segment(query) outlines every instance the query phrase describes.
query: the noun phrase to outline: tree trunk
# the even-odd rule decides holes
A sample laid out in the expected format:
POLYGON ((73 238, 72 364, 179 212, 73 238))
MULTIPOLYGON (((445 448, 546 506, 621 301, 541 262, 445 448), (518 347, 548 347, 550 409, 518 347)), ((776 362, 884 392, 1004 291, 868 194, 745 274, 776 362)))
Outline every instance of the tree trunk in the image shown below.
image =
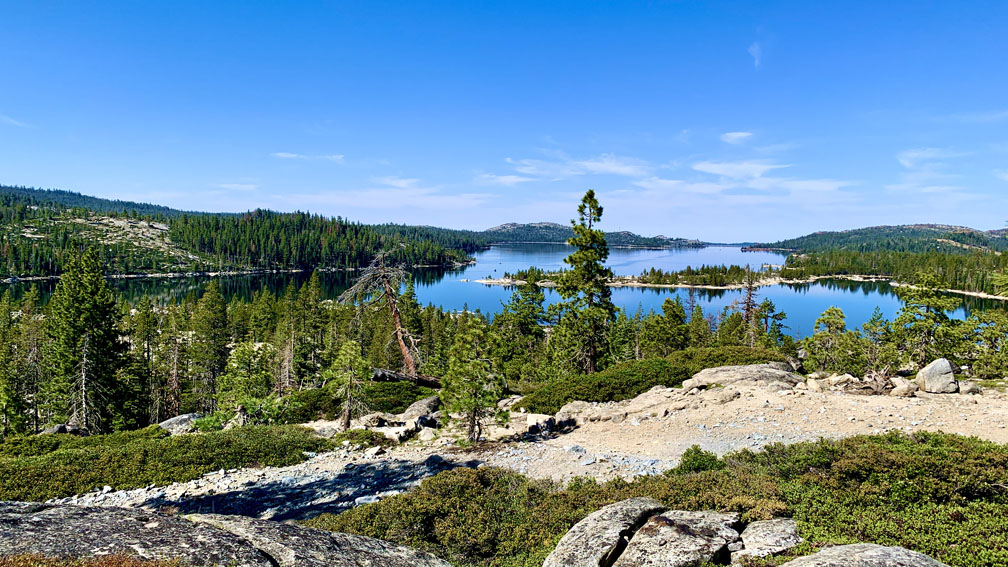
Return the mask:
POLYGON ((395 334, 404 362, 407 371, 410 376, 417 377, 417 372, 416 365, 411 353, 404 340, 404 330, 401 320, 400 314, 397 307, 395 298, 397 293, 392 287, 388 279, 382 279, 385 290, 385 294, 392 316, 395 329, 395 334))

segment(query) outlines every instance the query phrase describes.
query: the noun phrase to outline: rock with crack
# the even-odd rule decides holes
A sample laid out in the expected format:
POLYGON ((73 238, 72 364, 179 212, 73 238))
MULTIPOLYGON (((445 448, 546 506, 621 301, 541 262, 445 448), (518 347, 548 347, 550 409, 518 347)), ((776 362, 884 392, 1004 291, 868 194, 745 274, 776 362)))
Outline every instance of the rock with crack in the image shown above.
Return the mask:
POLYGON ((180 559, 183 565, 199 566, 282 567, 355 567, 365 565, 389 567, 450 567, 448 563, 417 550, 362 536, 334 533, 275 522, 242 517, 210 515, 174 516, 131 509, 66 506, 49 507, 42 505, 0 502, 0 556, 15 554, 38 554, 55 557, 86 558, 118 553, 132 555, 142 559, 180 559))
POLYGON ((626 548, 614 563, 612 567, 691 567, 715 560, 724 562, 729 556, 727 546, 739 539, 739 533, 732 527, 740 521, 737 514, 714 512, 670 511, 651 517, 631 538, 626 548))
POLYGON ((271 557, 279 567, 357 567, 363 565, 379 565, 383 567, 448 567, 447 563, 428 554, 414 549, 363 536, 335 533, 293 525, 235 516, 209 515, 193 515, 186 518, 196 524, 211 526, 245 540, 257 549, 271 557))
POLYGON ((899 547, 888 547, 872 544, 853 544, 827 548, 815 554, 799 558, 784 564, 780 567, 948 567, 948 566, 926 555, 899 547))
POLYGON ((775 519, 752 522, 740 533, 744 548, 732 555, 732 561, 736 563, 742 556, 764 557, 786 551, 802 542, 802 538, 798 534, 796 522, 789 518, 775 518, 775 519))
POLYGON ((633 498, 606 506, 587 516, 568 531, 543 563, 543 567, 589 567, 610 566, 621 554, 640 526, 654 515, 667 509, 659 502, 649 498, 633 498))

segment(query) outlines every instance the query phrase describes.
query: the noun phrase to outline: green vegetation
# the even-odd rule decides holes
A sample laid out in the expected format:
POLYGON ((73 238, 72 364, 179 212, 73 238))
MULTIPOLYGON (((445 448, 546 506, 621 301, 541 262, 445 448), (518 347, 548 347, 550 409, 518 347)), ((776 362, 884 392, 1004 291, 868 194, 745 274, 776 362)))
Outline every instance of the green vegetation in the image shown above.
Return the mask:
POLYGON ((892 375, 896 369, 908 364, 919 368, 938 358, 948 358, 953 364, 969 366, 971 378, 979 380, 1003 378, 1008 372, 1008 316, 1003 310, 991 310, 972 315, 965 320, 953 319, 949 314, 958 304, 957 300, 948 297, 935 288, 935 279, 926 275, 920 275, 921 287, 897 289, 904 304, 894 321, 887 321, 877 309, 873 317, 859 329, 848 330, 842 310, 836 307, 828 308, 817 321, 814 334, 804 339, 800 344, 809 356, 805 362, 807 370, 848 373, 858 376, 884 377, 892 375))
MULTIPOLYGON (((333 448, 345 438, 321 439, 305 428, 293 426, 251 427, 206 434, 169 437, 165 431, 155 426, 135 431, 88 437, 53 435, 8 438, 0 442, 0 500, 19 500, 38 501, 86 492, 96 487, 108 485, 117 490, 191 480, 214 470, 254 466, 283 466, 303 462, 306 451, 317 452, 333 448)), ((350 439, 355 442, 364 440, 358 436, 350 439)))
POLYGON ((599 360, 609 347, 606 329, 615 321, 617 309, 612 302, 609 282, 613 277, 613 271, 603 265, 610 254, 604 233, 594 226, 601 220, 603 208, 597 200, 593 190, 589 190, 583 198, 577 210, 579 216, 571 221, 574 235, 567 243, 576 249, 563 261, 570 267, 559 279, 557 291, 563 301, 554 306, 558 315, 558 322, 551 342, 566 351, 566 358, 573 361, 587 374, 594 373, 599 366, 599 360))
MULTIPOLYGON (((993 566, 1008 563, 1008 494, 1003 485, 1008 477, 1008 447, 971 438, 929 433, 891 435, 770 446, 760 453, 741 451, 718 459, 697 453, 664 476, 599 484, 581 479, 563 487, 497 469, 455 470, 427 479, 416 490, 334 516, 326 514, 308 522, 313 527, 371 536, 426 549, 460 566, 538 567, 571 525, 604 505, 630 497, 651 496, 676 509, 713 509, 740 512, 747 521, 786 514, 795 517, 804 541, 792 555, 808 554, 823 545, 868 542, 904 546, 930 555, 953 566, 993 566)), ((781 561, 772 558, 752 565, 773 565, 781 561)))
MULTIPOLYGON (((489 243, 565 243, 575 235, 571 227, 553 223, 544 222, 540 223, 521 224, 511 223, 491 228, 479 234, 489 243)), ((610 245, 620 247, 669 248, 702 247, 706 245, 700 241, 678 238, 671 238, 662 236, 646 237, 629 232, 605 232, 605 239, 610 245)))
POLYGON ((923 253, 934 252, 967 254, 973 251, 1008 251, 1008 239, 999 231, 985 232, 964 227, 940 225, 901 225, 897 226, 881 226, 835 232, 831 231, 819 232, 793 239, 755 245, 757 247, 780 249, 803 253, 834 251, 867 252, 886 251, 908 253, 923 253))
POLYGON ((676 352, 668 357, 625 362, 591 375, 577 375, 553 380, 543 385, 522 399, 519 405, 534 413, 554 414, 564 405, 572 401, 605 402, 630 399, 656 386, 675 387, 700 370, 717 366, 753 364, 785 360, 783 356, 773 351, 736 346, 713 348, 692 348, 676 352))
MULTIPOLYGON (((711 266, 703 265, 696 268, 688 266, 684 270, 673 272, 665 272, 660 269, 651 268, 637 277, 636 281, 643 284, 658 285, 724 286, 745 284, 748 271, 747 267, 735 265, 727 266, 721 265, 711 266)), ((771 268, 757 273, 762 278, 768 278, 778 275, 778 270, 771 268)))
POLYGON ((371 226, 302 212, 290 213, 257 210, 242 214, 189 213, 148 204, 100 199, 69 192, 0 186, 0 258, 3 272, 13 277, 60 275, 81 250, 93 247, 114 274, 127 274, 216 270, 329 269, 341 270, 365 267, 380 250, 391 250, 390 261, 409 265, 446 266, 468 261, 470 254, 486 245, 478 233, 426 227, 411 227, 391 224, 371 226))

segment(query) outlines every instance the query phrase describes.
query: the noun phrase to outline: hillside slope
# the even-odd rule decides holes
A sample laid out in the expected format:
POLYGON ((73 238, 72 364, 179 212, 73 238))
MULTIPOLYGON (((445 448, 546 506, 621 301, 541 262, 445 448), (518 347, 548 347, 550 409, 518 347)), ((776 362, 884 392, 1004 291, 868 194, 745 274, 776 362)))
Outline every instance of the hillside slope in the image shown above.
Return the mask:
POLYGON ((899 252, 922 252, 967 253, 976 251, 999 252, 1008 250, 1008 241, 1003 230, 986 232, 967 227, 933 224, 917 224, 913 225, 879 226, 841 231, 830 231, 818 232, 792 239, 754 245, 754 247, 781 249, 802 253, 819 252, 830 250, 841 250, 867 252, 883 250, 899 252))
MULTIPOLYGON (((527 223, 509 223, 490 228, 480 234, 490 243, 564 243, 574 235, 572 227, 550 222, 527 223)), ((660 248, 681 247, 702 247, 706 245, 701 241, 661 236, 649 237, 642 236, 628 231, 606 232, 607 243, 611 246, 627 246, 660 248)))

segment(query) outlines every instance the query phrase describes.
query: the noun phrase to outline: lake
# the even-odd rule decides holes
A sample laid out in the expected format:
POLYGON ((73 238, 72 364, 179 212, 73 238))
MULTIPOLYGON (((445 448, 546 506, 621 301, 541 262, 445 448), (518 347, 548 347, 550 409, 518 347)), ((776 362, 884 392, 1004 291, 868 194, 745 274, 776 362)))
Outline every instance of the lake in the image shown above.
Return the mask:
MULTIPOLYGON (((494 246, 475 255, 476 263, 457 270, 422 269, 414 272, 418 299, 423 304, 433 304, 449 310, 477 310, 489 314, 496 313, 511 296, 514 289, 477 283, 472 280, 501 277, 532 266, 549 271, 564 268, 563 259, 573 250, 564 244, 516 244, 494 246)), ((892 287, 885 283, 822 280, 813 284, 766 286, 758 290, 758 302, 768 297, 787 317, 788 333, 801 337, 810 334, 819 315, 830 306, 839 306, 847 316, 848 328, 859 326, 870 318, 877 306, 891 321, 902 306, 892 287)), ((611 248, 608 266, 618 275, 637 275, 652 267, 674 272, 691 266, 731 264, 748 265, 754 269, 783 264, 784 255, 768 252, 743 252, 739 247, 714 246, 703 248, 669 249, 658 250, 611 248)), ((146 294, 159 298, 162 302, 175 301, 191 293, 198 294, 208 278, 112 280, 113 287, 130 299, 146 294)), ((219 279, 225 296, 250 298, 253 292, 266 288, 281 296, 289 285, 302 285, 309 273, 225 277, 219 279)), ((677 294, 685 304, 690 291, 683 289, 625 287, 613 289, 613 302, 629 312, 659 310, 665 299, 677 294)), ((707 314, 717 313, 740 298, 742 290, 711 290, 695 289, 695 300, 707 314)), ((325 297, 334 298, 347 288, 354 274, 327 273, 321 276, 325 297)), ((972 311, 994 307, 1004 308, 1008 303, 961 296, 961 305, 953 315, 963 319, 972 311)), ((546 289, 547 303, 560 300, 553 289, 546 289)), ((44 296, 55 286, 55 282, 41 282, 44 296)), ((25 283, 12 284, 15 296, 23 292, 25 283)))

